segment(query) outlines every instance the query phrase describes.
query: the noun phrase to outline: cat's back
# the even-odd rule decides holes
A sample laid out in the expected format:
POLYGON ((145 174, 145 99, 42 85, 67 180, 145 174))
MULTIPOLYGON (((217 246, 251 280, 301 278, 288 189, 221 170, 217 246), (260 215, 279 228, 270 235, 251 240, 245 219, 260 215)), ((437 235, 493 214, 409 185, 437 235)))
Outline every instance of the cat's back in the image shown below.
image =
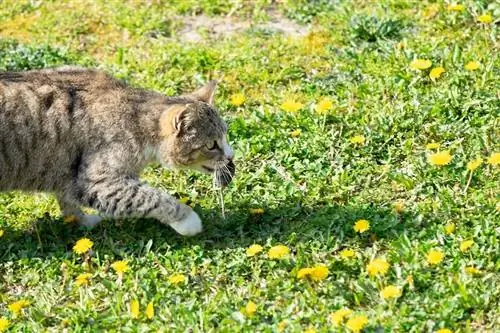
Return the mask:
POLYGON ((25 89, 29 90, 33 93, 42 93, 49 88, 52 93, 62 94, 77 90, 86 92, 88 94, 101 94, 106 91, 123 89, 125 86, 121 81, 117 80, 103 71, 70 66, 56 68, 36 70, 13 72, 0 72, 0 92, 7 93, 11 93, 18 92, 25 89))
POLYGON ((92 132, 90 127, 93 122, 91 114, 95 103, 101 99, 116 98, 125 88, 122 83, 101 71, 70 67, 29 71, 21 72, 0 72, 0 189, 48 188, 54 175, 47 174, 54 170, 68 168, 77 153, 85 146, 92 132))
POLYGON ((98 105, 106 101, 110 104, 115 103, 126 97, 130 88, 124 83, 102 71, 77 67, 66 66, 58 68, 26 71, 22 72, 0 72, 0 117, 5 123, 16 118, 35 117, 54 121, 62 117, 77 118, 86 115, 91 115, 98 105))
POLYGON ((67 130, 77 127, 83 118, 91 116, 93 107, 99 100, 108 96, 119 96, 124 87, 122 83, 103 72, 95 70, 66 66, 66 67, 18 72, 0 72, 0 135, 4 136, 16 134, 23 135, 37 133, 43 138, 64 135, 67 130))

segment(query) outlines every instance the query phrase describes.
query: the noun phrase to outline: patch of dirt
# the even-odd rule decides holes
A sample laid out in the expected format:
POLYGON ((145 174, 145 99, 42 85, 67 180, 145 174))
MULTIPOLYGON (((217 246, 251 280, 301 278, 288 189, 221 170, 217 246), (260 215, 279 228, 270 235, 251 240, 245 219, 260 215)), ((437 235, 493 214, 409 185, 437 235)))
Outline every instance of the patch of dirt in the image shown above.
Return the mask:
POLYGON ((280 33, 289 36, 305 36, 309 30, 305 27, 301 26, 290 20, 280 15, 273 14, 268 22, 256 23, 248 20, 244 21, 231 17, 210 17, 203 15, 182 18, 184 26, 178 33, 178 37, 184 41, 197 42, 204 40, 207 36, 211 39, 224 38, 236 33, 242 33, 252 29, 259 30, 268 31, 272 33, 280 33))

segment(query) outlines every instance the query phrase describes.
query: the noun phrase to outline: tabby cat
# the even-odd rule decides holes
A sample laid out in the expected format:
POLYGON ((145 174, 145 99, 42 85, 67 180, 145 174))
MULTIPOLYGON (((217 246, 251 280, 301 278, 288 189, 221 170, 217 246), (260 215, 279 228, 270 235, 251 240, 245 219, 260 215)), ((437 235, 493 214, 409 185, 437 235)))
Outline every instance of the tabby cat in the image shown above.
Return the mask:
POLYGON ((157 92, 134 88, 101 71, 74 67, 63 67, 52 69, 0 73, 0 191, 20 190, 49 192, 56 195, 63 215, 75 218, 83 225, 94 226, 102 217, 82 214, 80 206, 94 208, 106 216, 125 217, 151 217, 169 225, 182 235, 194 235, 202 231, 201 219, 193 210, 170 195, 145 184, 138 179, 138 174, 148 163, 157 162, 171 168, 189 168, 213 175, 220 186, 226 186, 234 175, 233 153, 226 140, 227 126, 219 116, 213 104, 216 82, 212 81, 193 93, 176 97, 167 97, 157 92))

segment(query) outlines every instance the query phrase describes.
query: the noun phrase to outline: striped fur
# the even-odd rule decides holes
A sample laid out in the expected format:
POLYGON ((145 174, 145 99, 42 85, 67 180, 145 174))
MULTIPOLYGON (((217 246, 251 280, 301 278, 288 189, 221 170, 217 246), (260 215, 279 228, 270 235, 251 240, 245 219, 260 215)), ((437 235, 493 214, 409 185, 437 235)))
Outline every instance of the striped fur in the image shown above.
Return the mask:
POLYGON ((156 92, 133 88, 101 71, 78 68, 65 68, 22 72, 0 72, 0 191, 18 190, 51 192, 57 196, 64 215, 73 215, 84 219, 79 207, 84 206, 94 208, 107 215, 120 216, 153 217, 167 224, 178 223, 194 213, 189 207, 180 203, 170 195, 142 183, 137 176, 149 162, 159 162, 171 168, 190 168, 213 174, 223 186, 228 184, 234 174, 233 154, 226 142, 226 126, 213 107, 214 82, 189 95, 177 97, 168 97, 156 92))

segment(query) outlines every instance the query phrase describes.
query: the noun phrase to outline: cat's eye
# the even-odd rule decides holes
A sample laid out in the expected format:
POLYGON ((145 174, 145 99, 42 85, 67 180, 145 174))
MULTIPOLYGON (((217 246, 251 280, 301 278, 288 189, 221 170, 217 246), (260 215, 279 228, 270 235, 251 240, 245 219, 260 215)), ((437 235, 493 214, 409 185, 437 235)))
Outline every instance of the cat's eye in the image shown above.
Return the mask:
POLYGON ((207 149, 210 150, 214 150, 219 149, 219 147, 217 143, 217 141, 212 142, 214 143, 208 144, 207 145, 207 149))

